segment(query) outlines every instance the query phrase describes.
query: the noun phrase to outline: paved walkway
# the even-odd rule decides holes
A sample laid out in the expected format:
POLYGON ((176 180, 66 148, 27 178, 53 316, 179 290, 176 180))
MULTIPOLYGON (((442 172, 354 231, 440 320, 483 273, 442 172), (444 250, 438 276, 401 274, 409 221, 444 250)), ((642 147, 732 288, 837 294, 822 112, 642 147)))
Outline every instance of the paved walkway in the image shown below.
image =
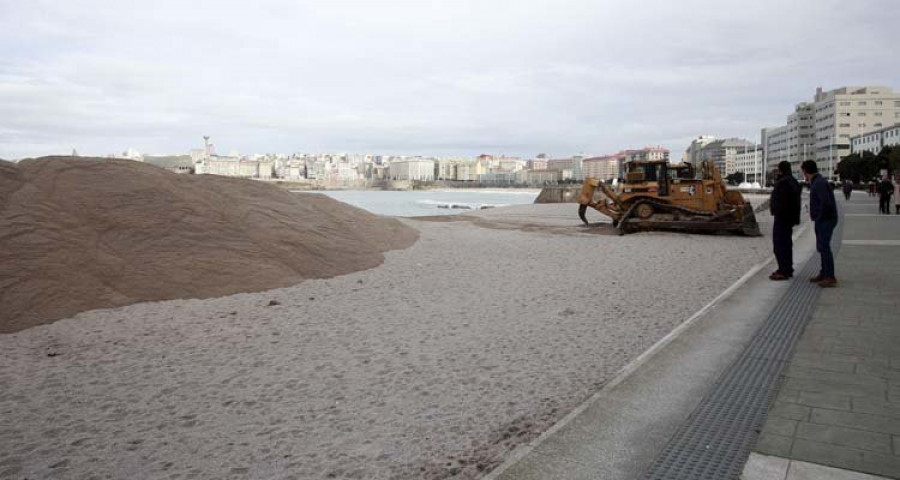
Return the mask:
POLYGON ((870 197, 858 196, 845 205, 843 241, 835 263, 840 288, 823 290, 784 376, 781 388, 744 475, 744 479, 798 479, 802 478, 847 479, 880 478, 852 472, 860 472, 900 479, 900 216, 878 216, 876 202, 870 197), (838 467, 828 469, 810 463, 838 467))
MULTIPOLYGON (((741 476, 745 480, 857 480, 900 477, 900 216, 880 217, 870 197, 858 196, 845 205, 842 246, 837 258, 838 289, 823 289, 787 368, 783 370, 778 395, 754 448, 741 476)), ((700 312, 630 366, 621 375, 532 444, 519 449, 485 480, 560 479, 643 479, 671 438, 693 419, 692 415, 722 375, 740 356, 793 283, 766 280, 772 265, 761 264, 700 312)), ((801 266, 813 255, 814 241, 810 227, 795 243, 795 259, 801 266)))

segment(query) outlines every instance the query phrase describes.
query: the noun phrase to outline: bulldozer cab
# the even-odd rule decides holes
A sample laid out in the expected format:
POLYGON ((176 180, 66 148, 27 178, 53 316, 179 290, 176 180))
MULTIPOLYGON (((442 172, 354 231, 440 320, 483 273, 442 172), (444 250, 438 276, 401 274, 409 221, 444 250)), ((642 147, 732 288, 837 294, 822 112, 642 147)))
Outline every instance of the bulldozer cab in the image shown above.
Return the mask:
POLYGON ((682 165, 671 165, 666 161, 660 161, 646 162, 634 161, 626 164, 626 169, 624 183, 629 184, 633 184, 656 183, 647 185, 649 191, 653 192, 658 196, 668 196, 669 194, 671 181, 677 178, 693 178, 693 168, 689 165, 686 167, 682 165))
POLYGON ((695 180, 695 173, 693 165, 689 164, 670 164, 666 161, 656 161, 652 162, 630 162, 626 164, 625 183, 657 182, 658 195, 663 196, 668 196, 669 184, 674 181, 678 183, 682 180, 695 180))

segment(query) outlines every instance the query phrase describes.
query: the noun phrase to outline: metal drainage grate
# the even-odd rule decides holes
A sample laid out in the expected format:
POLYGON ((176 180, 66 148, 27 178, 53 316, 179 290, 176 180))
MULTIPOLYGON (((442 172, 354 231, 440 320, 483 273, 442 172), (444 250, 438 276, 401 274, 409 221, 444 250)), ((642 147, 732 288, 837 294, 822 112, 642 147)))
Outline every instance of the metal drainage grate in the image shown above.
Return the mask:
MULTIPOLYGON (((723 373, 714 385, 711 391, 672 438, 645 476, 645 480, 718 480, 738 478, 763 425, 778 388, 781 372, 790 360, 793 349, 809 317, 821 288, 805 280, 819 272, 819 254, 814 254, 793 282, 741 354, 723 373)), ((843 221, 840 221, 832 242, 835 254, 841 243, 843 221)))

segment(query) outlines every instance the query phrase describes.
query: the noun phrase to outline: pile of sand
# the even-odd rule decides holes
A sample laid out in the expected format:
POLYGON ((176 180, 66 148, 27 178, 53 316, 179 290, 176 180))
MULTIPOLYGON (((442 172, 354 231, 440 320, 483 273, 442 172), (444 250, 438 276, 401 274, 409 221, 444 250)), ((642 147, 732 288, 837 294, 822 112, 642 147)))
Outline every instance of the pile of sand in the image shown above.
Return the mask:
POLYGON ((92 309, 127 305, 138 302, 185 298, 203 298, 288 286, 309 278, 331 277, 381 265, 384 251, 408 247, 416 241, 419 233, 396 220, 380 217, 320 195, 294 195, 259 182, 212 176, 179 175, 151 166, 124 160, 47 157, 15 163, 0 163, 0 333, 9 333, 92 309))

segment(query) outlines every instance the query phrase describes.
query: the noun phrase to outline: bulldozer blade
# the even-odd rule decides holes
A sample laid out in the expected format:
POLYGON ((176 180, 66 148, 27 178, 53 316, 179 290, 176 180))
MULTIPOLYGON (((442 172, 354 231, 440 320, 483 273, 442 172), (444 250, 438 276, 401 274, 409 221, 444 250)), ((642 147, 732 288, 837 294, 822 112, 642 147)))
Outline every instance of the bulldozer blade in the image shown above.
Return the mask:
POLYGON ((589 223, 586 218, 585 214, 587 209, 587 205, 580 204, 582 205, 579 205, 578 215, 585 225, 588 225, 589 223))
POLYGON ((753 208, 750 204, 745 204, 744 207, 743 218, 742 233, 747 236, 760 236, 762 235, 757 221, 755 215, 753 208))

